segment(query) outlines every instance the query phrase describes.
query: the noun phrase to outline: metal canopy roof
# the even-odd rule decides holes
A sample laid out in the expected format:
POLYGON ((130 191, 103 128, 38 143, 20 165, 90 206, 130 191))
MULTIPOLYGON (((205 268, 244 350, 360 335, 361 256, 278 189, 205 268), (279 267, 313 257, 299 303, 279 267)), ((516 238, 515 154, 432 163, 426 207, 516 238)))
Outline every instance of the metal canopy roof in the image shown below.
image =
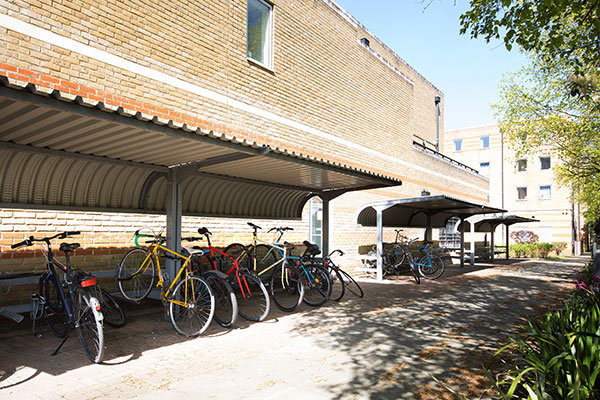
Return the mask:
POLYGON ((367 203, 360 208, 356 215, 357 224, 361 226, 368 226, 373 227, 377 226, 377 208, 382 209, 383 227, 428 227, 428 217, 432 218, 430 227, 444 227, 449 219, 454 216, 461 218, 466 218, 473 215, 489 213, 502 213, 504 210, 461 200, 442 195, 435 196, 423 196, 414 198, 400 199, 367 203))
POLYGON ((6 77, 0 76, 0 207, 155 213, 166 213, 167 173, 173 167, 181 167, 182 211, 184 215, 200 215, 266 218, 300 218, 303 206, 314 195, 326 195, 331 198, 348 191, 400 185, 400 180, 287 151, 262 145, 167 121, 99 103, 88 103, 80 97, 68 98, 56 90, 43 94, 32 84, 22 87, 11 84, 6 77))
MULTIPOLYGON (((539 220, 533 218, 523 217, 515 215, 504 215, 502 216, 484 217, 483 219, 474 223, 475 232, 492 232, 497 226, 502 224, 508 226, 518 223, 539 222, 539 220)), ((470 229, 470 221, 464 221, 465 225, 465 230, 470 229)), ((459 223, 457 230, 461 230, 461 224, 459 223)))

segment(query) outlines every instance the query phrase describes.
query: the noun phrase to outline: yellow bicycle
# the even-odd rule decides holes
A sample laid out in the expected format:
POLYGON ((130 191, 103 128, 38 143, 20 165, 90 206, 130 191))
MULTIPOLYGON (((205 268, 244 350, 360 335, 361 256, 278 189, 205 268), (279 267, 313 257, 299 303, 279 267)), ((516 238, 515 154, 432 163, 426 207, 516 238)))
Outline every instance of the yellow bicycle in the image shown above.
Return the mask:
POLYGON ((177 332, 188 337, 192 337, 202 334, 208 327, 215 313, 215 299, 211 289, 205 280, 191 274, 191 258, 171 250, 164 246, 165 237, 153 232, 150 234, 142 233, 138 230, 134 233, 136 247, 125 254, 118 267, 117 278, 119 289, 124 298, 135 302, 139 302, 147 297, 155 286, 160 288, 160 297, 162 301, 169 304, 168 314, 174 327, 177 332), (169 283, 169 277, 161 272, 160 258, 161 252, 166 257, 182 261, 182 264, 173 280, 169 283), (151 245, 147 248, 143 248, 137 241, 142 238, 146 238, 145 243, 151 245), (153 285, 156 278, 157 284, 153 285))

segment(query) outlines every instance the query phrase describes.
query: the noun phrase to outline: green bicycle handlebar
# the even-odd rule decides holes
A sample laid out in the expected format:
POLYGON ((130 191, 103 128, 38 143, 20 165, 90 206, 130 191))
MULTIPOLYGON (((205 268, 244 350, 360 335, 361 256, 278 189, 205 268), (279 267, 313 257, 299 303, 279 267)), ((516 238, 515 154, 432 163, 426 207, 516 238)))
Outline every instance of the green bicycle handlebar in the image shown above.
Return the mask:
POLYGON ((152 238, 155 240, 151 241, 150 242, 150 243, 155 242, 163 243, 164 239, 163 237, 158 237, 158 240, 156 236, 147 234, 140 234, 136 232, 134 242, 136 247, 141 248, 143 247, 138 243, 139 238, 144 238, 144 237, 148 238, 152 238))

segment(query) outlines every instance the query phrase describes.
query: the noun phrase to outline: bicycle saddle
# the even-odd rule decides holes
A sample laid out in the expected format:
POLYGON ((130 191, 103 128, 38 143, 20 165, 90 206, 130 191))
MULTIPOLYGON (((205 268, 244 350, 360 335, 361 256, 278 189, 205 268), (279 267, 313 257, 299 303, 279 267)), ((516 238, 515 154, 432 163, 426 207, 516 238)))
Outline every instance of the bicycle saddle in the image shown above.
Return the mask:
POLYGON ((205 234, 211 235, 211 232, 205 227, 203 227, 198 229, 198 233, 202 235, 207 235, 205 234))
POLYGON ((311 243, 305 240, 303 243, 306 247, 305 254, 313 256, 317 255, 321 253, 321 251, 318 245, 314 244, 311 243))
POLYGON ((74 250, 80 247, 80 244, 78 243, 62 243, 59 248, 59 250, 66 253, 74 250))
POLYGON ((250 222, 247 222, 247 224, 253 228, 258 229, 262 229, 261 227, 250 222))

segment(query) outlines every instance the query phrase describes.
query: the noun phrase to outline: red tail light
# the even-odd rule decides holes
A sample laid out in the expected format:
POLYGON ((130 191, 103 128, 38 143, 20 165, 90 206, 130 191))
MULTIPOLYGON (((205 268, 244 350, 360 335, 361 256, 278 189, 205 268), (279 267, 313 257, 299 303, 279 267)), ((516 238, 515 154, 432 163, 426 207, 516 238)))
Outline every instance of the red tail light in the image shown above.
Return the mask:
POLYGON ((96 285, 96 278, 91 278, 93 279, 88 279, 80 282, 82 287, 87 287, 91 286, 96 285))

